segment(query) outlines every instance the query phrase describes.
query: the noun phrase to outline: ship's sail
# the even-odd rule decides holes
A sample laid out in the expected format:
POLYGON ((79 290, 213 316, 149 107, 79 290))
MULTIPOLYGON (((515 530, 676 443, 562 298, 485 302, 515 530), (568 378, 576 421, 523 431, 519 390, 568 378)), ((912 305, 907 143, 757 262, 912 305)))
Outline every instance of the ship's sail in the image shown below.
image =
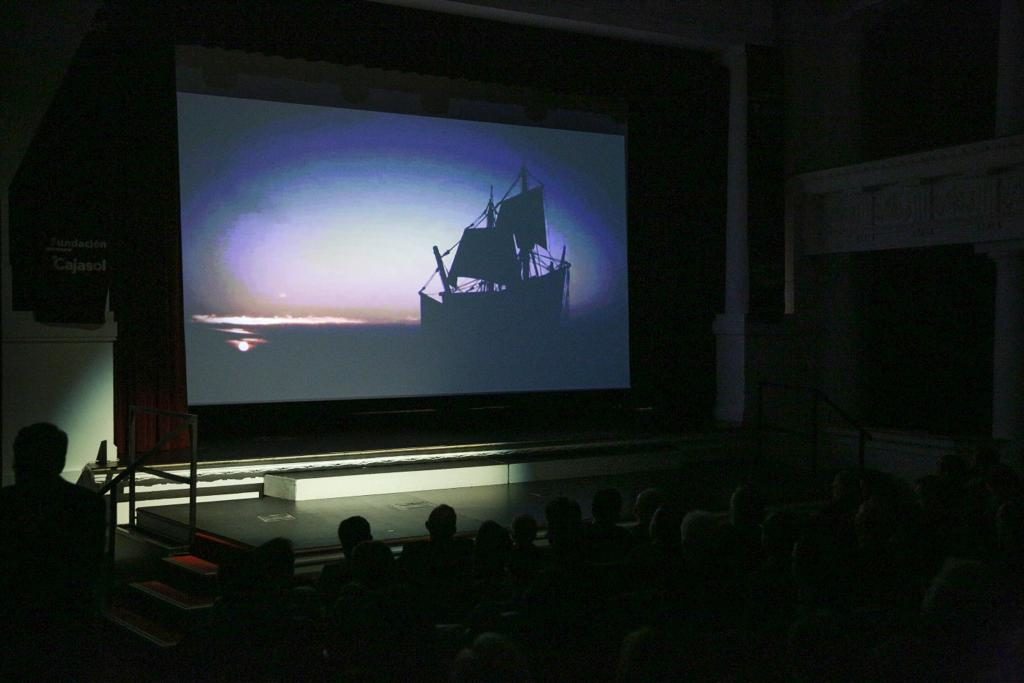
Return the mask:
POLYGON ((464 232, 448 275, 453 279, 458 277, 479 279, 508 286, 520 278, 513 241, 512 233, 502 230, 482 228, 466 228, 464 232))
POLYGON ((495 226, 497 232, 514 235, 517 248, 524 253, 530 251, 536 244, 547 249, 546 232, 542 186, 537 186, 512 197, 507 198, 501 202, 495 226))

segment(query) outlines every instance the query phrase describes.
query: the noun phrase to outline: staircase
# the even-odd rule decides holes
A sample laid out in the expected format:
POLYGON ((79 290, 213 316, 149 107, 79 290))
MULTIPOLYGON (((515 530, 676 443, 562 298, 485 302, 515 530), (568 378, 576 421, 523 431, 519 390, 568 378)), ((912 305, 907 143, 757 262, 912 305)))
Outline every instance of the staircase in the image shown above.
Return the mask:
POLYGON ((119 532, 119 546, 140 549, 151 557, 140 561, 139 556, 127 558, 128 569, 121 568, 122 576, 116 577, 118 585, 112 590, 104 616, 111 624, 128 633, 152 652, 169 651, 182 642, 187 634, 208 619, 218 592, 217 579, 218 561, 223 562, 232 554, 240 551, 242 547, 223 544, 217 539, 203 538, 198 533, 190 553, 183 548, 167 544, 165 540, 137 531, 129 532, 122 528, 119 532), (125 571, 136 576, 123 577, 125 571))

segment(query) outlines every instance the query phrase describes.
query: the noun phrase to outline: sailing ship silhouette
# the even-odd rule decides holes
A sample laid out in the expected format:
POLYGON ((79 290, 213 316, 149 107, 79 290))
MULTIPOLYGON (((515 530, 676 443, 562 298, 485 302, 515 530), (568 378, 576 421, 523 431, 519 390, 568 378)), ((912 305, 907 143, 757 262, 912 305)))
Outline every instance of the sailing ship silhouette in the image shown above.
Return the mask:
POLYGON ((558 259, 549 253, 542 184, 529 185, 529 174, 525 165, 502 199, 495 204, 492 190, 486 208, 474 222, 464 229, 460 241, 442 254, 437 246, 433 247, 436 269, 427 284, 420 291, 420 328, 432 333, 457 334, 461 331, 513 333, 555 328, 567 316, 568 308, 570 263, 566 261, 566 248, 564 244, 558 259), (425 291, 435 275, 439 275, 443 290, 434 295, 425 291), (455 250, 450 267, 443 260, 455 250), (518 184, 519 193, 511 194, 518 184))

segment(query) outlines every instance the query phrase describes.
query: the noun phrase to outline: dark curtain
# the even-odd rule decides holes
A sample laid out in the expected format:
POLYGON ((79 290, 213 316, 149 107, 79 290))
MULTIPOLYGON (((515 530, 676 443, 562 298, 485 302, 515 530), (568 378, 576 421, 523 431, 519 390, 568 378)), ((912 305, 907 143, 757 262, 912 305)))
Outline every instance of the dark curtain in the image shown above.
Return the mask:
MULTIPOLYGON (((15 310, 31 310, 40 322, 98 324, 104 321, 109 272, 110 303, 118 324, 118 338, 114 347, 114 440, 124 458, 128 451, 128 406, 136 405, 180 412, 187 409, 183 342, 173 33, 173 22, 161 14, 170 3, 111 5, 99 16, 96 28, 84 38, 12 184, 11 227, 12 300, 15 310), (84 287, 85 275, 50 271, 50 239, 104 242, 106 246, 72 251, 64 256, 91 262, 106 259, 102 272, 84 287)), ((181 421, 146 418, 139 422, 137 446, 146 451, 181 421)), ((186 460, 188 439, 186 434, 169 443, 151 463, 186 460)))
MULTIPOLYGON (((123 459, 128 454, 129 405, 179 412, 187 411, 182 309, 180 231, 173 40, 158 7, 149 11, 111 19, 115 45, 122 53, 122 99, 118 104, 121 120, 121 133, 113 144, 119 145, 118 194, 113 203, 117 217, 118 249, 111 299, 118 326, 118 338, 114 348, 115 442, 123 459)), ((164 436, 184 424, 180 419, 140 415, 136 422, 136 446, 140 454, 156 445, 164 436)), ((149 463, 183 462, 189 458, 187 430, 164 446, 149 463)))

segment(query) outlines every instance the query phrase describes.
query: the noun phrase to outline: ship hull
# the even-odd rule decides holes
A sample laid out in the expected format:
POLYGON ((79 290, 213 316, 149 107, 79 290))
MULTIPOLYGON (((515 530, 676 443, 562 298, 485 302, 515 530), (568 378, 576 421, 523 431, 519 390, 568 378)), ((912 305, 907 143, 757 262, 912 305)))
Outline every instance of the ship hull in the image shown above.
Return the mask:
POLYGON ((489 292, 460 292, 442 293, 440 301, 421 292, 420 299, 421 328, 430 333, 456 334, 469 331, 499 334, 511 334, 538 329, 548 329, 558 325, 563 316, 569 266, 563 266, 542 275, 531 278, 501 291, 489 292))

